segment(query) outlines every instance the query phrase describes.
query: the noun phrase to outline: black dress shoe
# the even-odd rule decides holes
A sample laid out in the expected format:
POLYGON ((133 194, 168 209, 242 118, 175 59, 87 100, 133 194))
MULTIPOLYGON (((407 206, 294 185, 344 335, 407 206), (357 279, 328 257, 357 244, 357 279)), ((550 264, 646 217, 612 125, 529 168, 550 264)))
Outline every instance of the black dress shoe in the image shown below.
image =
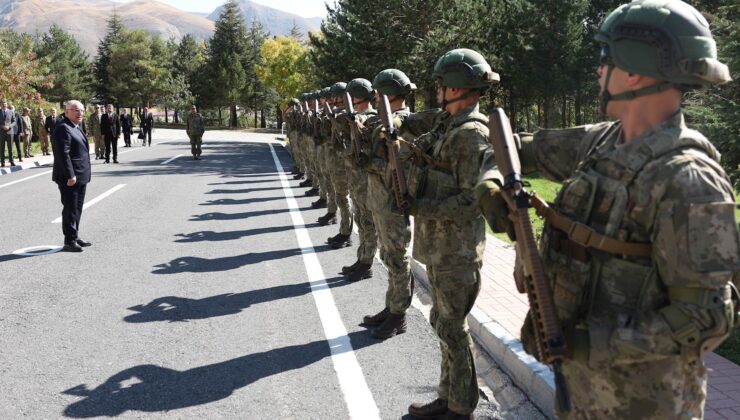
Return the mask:
POLYGON ((109 164, 110 162, 110 161, 106 159, 104 163, 109 164))
POLYGON ((65 244, 62 250, 65 252, 81 252, 83 251, 82 247, 81 247, 75 243, 71 243, 73 244, 65 244))
POLYGON ((14 161, 10 161, 10 166, 13 167, 11 166, 16 166, 15 162, 14 161))
POLYGON ((113 162, 116 164, 120 163, 118 162, 115 158, 113 162))
POLYGON ((92 244, 93 243, 89 242, 79 239, 77 239, 75 243, 81 247, 88 247, 92 245, 92 244))

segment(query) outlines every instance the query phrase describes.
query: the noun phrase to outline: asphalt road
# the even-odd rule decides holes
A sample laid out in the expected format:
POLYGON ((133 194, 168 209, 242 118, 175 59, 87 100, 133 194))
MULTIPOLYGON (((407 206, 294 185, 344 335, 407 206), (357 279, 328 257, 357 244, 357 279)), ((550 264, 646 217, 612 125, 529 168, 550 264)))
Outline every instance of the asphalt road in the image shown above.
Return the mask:
MULTIPOLYGON (((0 419, 82 418, 112 416, 124 418, 290 419, 403 418, 409 402, 435 399, 440 359, 437 339, 417 303, 408 313, 408 332, 386 341, 376 341, 360 323, 362 316, 382 310, 387 277, 384 268, 376 261, 374 279, 348 284, 337 272, 355 259, 355 247, 332 250, 325 245, 326 238, 338 233, 338 226, 319 227, 315 221, 325 210, 310 210, 311 200, 276 165, 276 159, 289 171, 290 155, 272 140, 274 135, 211 131, 205 134, 202 161, 192 161, 183 131, 156 130, 153 147, 119 148, 119 165, 93 163, 93 178, 87 189, 87 203, 98 200, 83 211, 80 236, 94 245, 80 254, 62 252, 24 257, 12 253, 23 248, 64 243, 60 223, 51 223, 61 215, 59 195, 48 168, 35 168, 0 177, 0 206, 3 210, 0 251, 0 419)), ((478 412, 480 418, 499 417, 495 402, 483 399, 478 412)))

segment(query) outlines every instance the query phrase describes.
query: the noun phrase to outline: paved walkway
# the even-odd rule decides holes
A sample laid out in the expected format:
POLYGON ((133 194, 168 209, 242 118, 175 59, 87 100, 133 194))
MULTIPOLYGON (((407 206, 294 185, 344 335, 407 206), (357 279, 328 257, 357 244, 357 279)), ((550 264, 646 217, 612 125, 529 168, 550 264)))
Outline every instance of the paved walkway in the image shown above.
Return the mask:
MULTIPOLYGON (((509 334, 518 340, 508 343, 508 347, 513 347, 517 352, 520 348, 519 337, 520 327, 528 309, 526 294, 519 294, 512 278, 514 255, 514 250, 512 246, 491 236, 488 236, 484 266, 482 272, 484 278, 481 292, 476 304, 477 308, 495 323, 499 324, 509 334)), ((706 364, 709 371, 708 394, 705 412, 705 419, 740 419, 740 366, 714 353, 706 357, 706 364)), ((531 378, 519 378, 528 382, 531 378)), ((533 370, 539 369, 533 366, 533 370)), ((539 407, 547 412, 545 408, 539 407)))

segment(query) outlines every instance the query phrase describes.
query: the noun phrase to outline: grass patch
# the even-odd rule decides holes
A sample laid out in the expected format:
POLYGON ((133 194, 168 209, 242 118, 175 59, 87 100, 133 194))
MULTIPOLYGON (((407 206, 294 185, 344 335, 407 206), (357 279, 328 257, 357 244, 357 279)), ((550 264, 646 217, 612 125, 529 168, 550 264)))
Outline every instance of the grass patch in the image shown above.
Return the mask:
MULTIPOLYGON (((529 176, 524 178, 532 185, 528 189, 535 192, 539 197, 546 201, 553 202, 560 189, 561 184, 534 176, 529 176)), ((530 217, 536 238, 540 238, 542 230, 544 226, 544 220, 536 216, 534 209, 530 209, 530 217)), ((486 228, 487 232, 495 237, 508 243, 512 243, 507 234, 503 233, 493 233, 488 225, 486 223, 486 228)))

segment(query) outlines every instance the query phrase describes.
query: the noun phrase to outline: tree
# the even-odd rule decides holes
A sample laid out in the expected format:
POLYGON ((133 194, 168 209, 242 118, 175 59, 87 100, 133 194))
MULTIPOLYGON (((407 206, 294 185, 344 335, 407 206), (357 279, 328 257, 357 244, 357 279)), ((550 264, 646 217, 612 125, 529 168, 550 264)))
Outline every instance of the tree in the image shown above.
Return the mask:
POLYGON ((49 100, 60 103, 70 99, 76 99, 86 102, 92 97, 93 68, 88 55, 80 46, 74 37, 62 30, 58 25, 53 24, 47 33, 43 34, 34 48, 37 58, 50 77, 42 83, 34 87, 49 100))
POLYGON ((257 67, 257 74, 260 80, 265 86, 276 90, 285 104, 289 98, 295 97, 300 93, 312 89, 313 83, 312 77, 313 73, 312 64, 309 59, 307 48, 299 43, 296 39, 286 36, 280 36, 273 39, 265 41, 260 51, 261 62, 257 67))
POLYGON ((49 78, 41 69, 35 53, 32 48, 33 40, 26 34, 18 34, 10 30, 0 30, 0 37, 3 41, 0 45, 0 66, 4 70, 0 72, 0 95, 11 103, 22 104, 42 104, 42 96, 35 91, 34 86, 50 86, 49 78))
POLYGON ((115 10, 113 14, 107 22, 107 31, 105 36, 100 42, 98 46, 98 54, 94 63, 95 73, 95 93, 96 99, 105 103, 113 102, 109 89, 109 70, 111 47, 120 42, 124 29, 122 22, 115 10))

